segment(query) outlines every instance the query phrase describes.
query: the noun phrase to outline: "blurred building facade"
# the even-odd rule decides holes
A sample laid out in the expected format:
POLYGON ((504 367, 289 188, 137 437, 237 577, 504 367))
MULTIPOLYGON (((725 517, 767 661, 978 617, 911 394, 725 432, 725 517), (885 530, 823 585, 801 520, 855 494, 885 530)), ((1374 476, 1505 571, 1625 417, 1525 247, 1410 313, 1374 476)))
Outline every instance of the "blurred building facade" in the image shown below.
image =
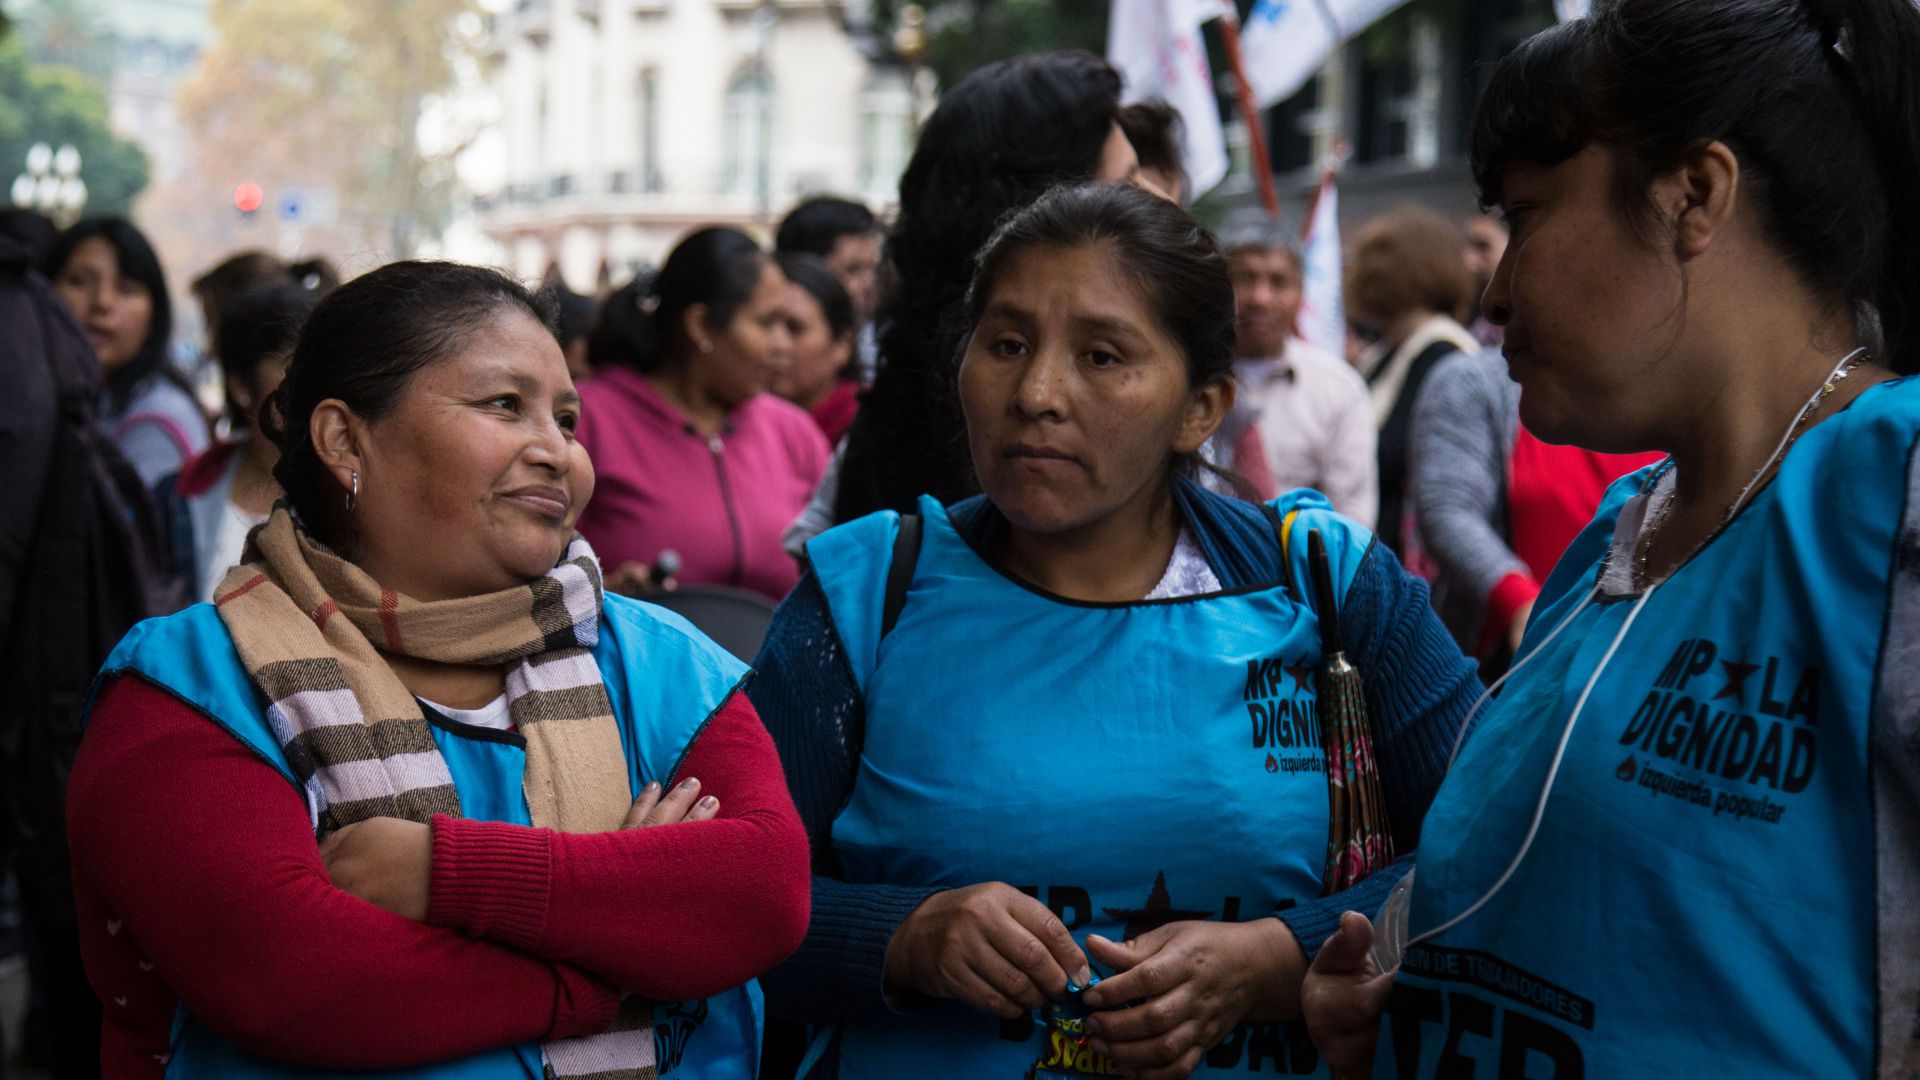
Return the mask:
POLYGON ((151 184, 179 174, 190 158, 188 135, 175 102, 180 85, 192 72, 213 37, 205 0, 100 0, 96 10, 114 50, 114 72, 108 87, 111 124, 115 133, 138 142, 148 153, 153 164, 151 184))
POLYGON ((639 267, 659 262, 677 238, 703 223, 768 226, 799 198, 816 193, 843 194, 881 206, 892 201, 912 144, 917 104, 910 74, 861 28, 857 6, 830 0, 515 0, 490 17, 483 62, 498 121, 463 173, 475 190, 468 225, 494 247, 497 261, 523 276, 537 276, 556 263, 572 287, 583 291, 621 282, 639 267))

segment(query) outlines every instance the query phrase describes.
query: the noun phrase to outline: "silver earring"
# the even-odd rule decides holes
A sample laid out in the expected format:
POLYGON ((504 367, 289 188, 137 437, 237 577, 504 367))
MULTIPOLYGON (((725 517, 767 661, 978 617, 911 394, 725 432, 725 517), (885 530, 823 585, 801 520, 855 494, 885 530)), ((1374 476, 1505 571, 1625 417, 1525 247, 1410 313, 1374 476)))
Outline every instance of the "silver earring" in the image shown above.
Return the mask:
POLYGON ((357 470, 350 470, 350 481, 351 485, 346 502, 346 508, 349 513, 353 512, 357 503, 359 483, 357 470))
POLYGON ((711 341, 703 340, 699 342, 699 351, 704 354, 709 354, 713 352, 713 345, 711 341))

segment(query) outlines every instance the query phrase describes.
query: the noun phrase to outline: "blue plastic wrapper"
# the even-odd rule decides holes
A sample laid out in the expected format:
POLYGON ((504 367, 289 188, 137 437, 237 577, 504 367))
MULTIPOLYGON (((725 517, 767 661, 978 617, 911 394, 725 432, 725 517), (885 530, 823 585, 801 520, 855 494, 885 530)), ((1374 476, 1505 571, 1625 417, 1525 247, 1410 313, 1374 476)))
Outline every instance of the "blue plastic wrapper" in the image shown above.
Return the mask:
POLYGON ((1091 1048, 1086 1019, 1093 1011, 1082 1002, 1085 992, 1100 981, 1099 975, 1093 975, 1084 987, 1069 980, 1066 996, 1061 1000, 1048 1003, 1041 1011, 1045 1029, 1045 1043, 1040 1057, 1028 1074, 1028 1080, 1055 1080, 1093 1076, 1119 1076, 1120 1072, 1107 1057, 1091 1048))

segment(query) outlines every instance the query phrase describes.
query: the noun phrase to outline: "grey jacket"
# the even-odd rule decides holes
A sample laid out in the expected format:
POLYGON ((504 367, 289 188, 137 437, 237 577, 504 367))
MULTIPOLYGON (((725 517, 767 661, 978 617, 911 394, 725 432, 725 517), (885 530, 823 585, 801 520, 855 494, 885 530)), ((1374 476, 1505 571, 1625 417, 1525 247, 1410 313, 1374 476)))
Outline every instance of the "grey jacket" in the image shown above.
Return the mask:
POLYGON ((1485 601, 1494 586, 1508 574, 1530 572, 1509 544, 1507 475, 1509 460, 1518 429, 1519 386, 1509 377, 1505 361, 1497 350, 1448 356, 1433 368, 1416 403, 1411 427, 1409 500, 1415 519, 1419 548, 1438 570, 1432 593, 1437 611, 1463 649, 1472 650, 1481 635, 1485 601))

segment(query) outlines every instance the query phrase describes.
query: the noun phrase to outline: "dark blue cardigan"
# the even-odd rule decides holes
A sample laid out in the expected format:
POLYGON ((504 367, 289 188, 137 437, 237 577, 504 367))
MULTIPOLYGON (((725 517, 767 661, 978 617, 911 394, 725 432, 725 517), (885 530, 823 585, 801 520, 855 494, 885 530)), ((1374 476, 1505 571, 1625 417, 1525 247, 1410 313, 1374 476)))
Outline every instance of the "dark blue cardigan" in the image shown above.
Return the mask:
MULTIPOLYGON (((755 664, 750 696, 778 747, 797 808, 810 838, 814 876, 810 927, 800 951, 762 979, 770 1017, 807 1023, 828 1023, 887 1010, 882 985, 886 945, 907 914, 936 889, 915 886, 856 884, 842 881, 830 837, 832 823, 852 793, 864 737, 864 705, 816 578, 809 572, 780 606, 755 664)), ((1337 927, 1341 912, 1355 909, 1371 916, 1412 863, 1424 814, 1439 784, 1458 728, 1481 687, 1474 665, 1460 651, 1431 608, 1426 584, 1403 570, 1391 551, 1376 542, 1365 555, 1350 585, 1341 618, 1350 661, 1363 673, 1396 848, 1407 855, 1348 890, 1278 912, 1310 958, 1337 927)), ((1229 590, 1281 581, 1287 573, 1272 524, 1258 505, 1216 495, 1183 478, 1175 487, 1178 509, 1223 587, 1229 590)), ((1005 519, 981 496, 948 508, 956 528, 979 550, 990 551, 1005 519)))

